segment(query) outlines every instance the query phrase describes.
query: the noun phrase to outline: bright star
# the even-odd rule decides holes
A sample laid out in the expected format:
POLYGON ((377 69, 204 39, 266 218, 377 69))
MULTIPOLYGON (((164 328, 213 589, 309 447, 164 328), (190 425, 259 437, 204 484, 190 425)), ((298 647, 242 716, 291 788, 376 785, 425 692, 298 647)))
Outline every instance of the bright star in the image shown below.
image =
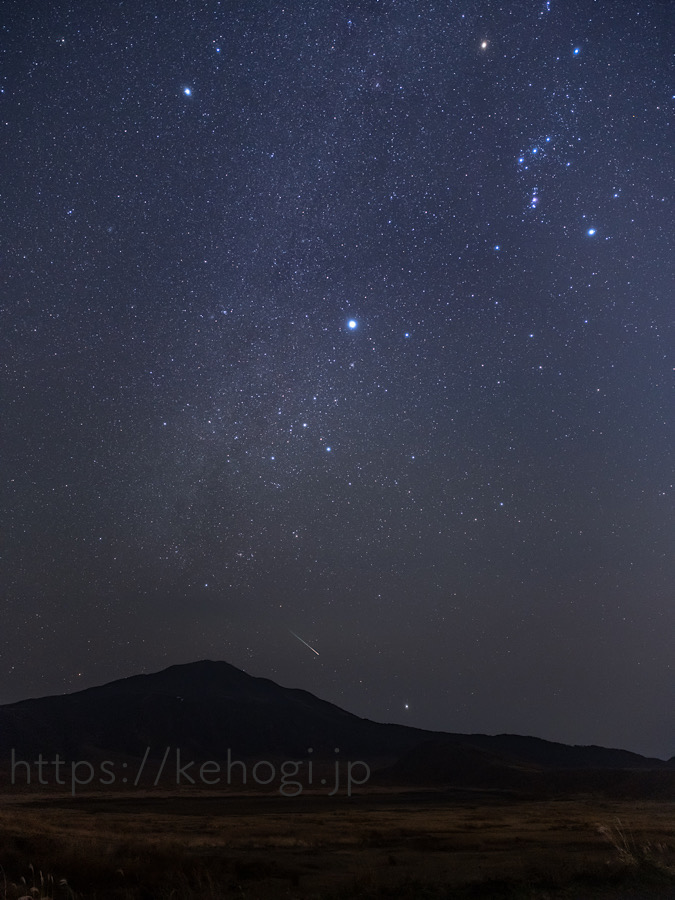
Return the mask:
POLYGON ((573 51, 573 55, 576 56, 580 54, 580 47, 575 47, 573 51))
POLYGON ((352 330, 357 328, 357 321, 353 319, 350 319, 347 324, 348 324, 348 327, 352 330))
POLYGON ((594 228, 590 228, 587 230, 587 234, 590 236, 594 236, 596 233, 596 229, 594 228))
POLYGON ((191 96, 192 92, 190 88, 189 87, 185 87, 183 90, 183 93, 187 96, 191 96))

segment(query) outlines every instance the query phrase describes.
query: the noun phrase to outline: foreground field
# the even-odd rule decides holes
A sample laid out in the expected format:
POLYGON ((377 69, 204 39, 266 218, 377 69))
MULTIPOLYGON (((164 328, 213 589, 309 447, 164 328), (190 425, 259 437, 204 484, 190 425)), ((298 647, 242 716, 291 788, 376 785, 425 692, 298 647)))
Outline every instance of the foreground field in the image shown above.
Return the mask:
POLYGON ((66 797, 5 797, 0 815, 0 900, 24 897, 139 900, 170 897, 179 900, 234 897, 267 900, 275 898, 520 898, 675 898, 675 804, 607 802, 597 800, 519 801, 487 794, 398 793, 385 791, 346 798, 304 795, 296 798, 222 795, 66 797))

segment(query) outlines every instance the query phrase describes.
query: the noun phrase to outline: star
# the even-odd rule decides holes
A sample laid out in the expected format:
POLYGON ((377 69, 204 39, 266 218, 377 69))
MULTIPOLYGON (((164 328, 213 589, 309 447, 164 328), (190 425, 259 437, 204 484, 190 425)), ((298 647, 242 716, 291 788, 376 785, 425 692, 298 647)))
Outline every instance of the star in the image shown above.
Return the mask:
POLYGON ((349 329, 352 330, 356 329, 358 325, 358 322, 354 319, 350 319, 347 323, 349 329))
POLYGON ((190 88, 189 87, 185 87, 183 90, 184 95, 189 97, 190 96, 192 95, 192 92, 190 88))
POLYGON ((589 228, 587 231, 587 235, 590 236, 594 236, 596 233, 596 229, 594 228, 589 228))

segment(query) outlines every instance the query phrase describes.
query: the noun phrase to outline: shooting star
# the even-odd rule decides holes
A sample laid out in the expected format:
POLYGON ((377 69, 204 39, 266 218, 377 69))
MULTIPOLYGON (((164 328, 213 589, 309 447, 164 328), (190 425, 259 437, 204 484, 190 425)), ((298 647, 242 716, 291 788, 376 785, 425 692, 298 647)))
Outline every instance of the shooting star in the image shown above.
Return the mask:
POLYGON ((294 632, 290 629, 288 629, 291 634, 309 649, 318 656, 321 654, 317 651, 312 647, 305 641, 294 632))

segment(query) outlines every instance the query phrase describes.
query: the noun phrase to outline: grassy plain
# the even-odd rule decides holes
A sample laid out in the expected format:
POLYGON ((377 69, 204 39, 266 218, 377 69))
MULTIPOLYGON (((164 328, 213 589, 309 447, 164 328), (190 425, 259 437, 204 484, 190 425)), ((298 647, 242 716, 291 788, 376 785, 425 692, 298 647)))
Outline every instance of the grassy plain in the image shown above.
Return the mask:
POLYGON ((444 898, 624 898, 628 900, 675 897, 675 803, 608 801, 598 799, 520 800, 485 792, 407 792, 372 789, 349 798, 305 794, 291 799, 272 795, 121 793, 70 798, 63 795, 6 795, 0 807, 0 900, 51 898, 111 900, 214 900, 220 898, 335 900, 351 898, 405 898, 416 900, 444 898))

